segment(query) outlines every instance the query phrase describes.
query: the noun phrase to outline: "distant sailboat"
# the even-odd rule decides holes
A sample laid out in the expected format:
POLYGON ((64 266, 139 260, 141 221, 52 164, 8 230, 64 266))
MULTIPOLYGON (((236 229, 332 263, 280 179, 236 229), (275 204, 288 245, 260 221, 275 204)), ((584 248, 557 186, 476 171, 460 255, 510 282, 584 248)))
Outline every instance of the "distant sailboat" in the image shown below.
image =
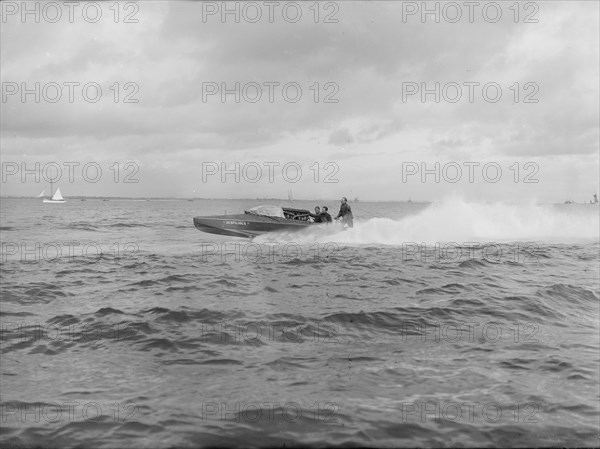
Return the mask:
POLYGON ((39 198, 43 198, 45 194, 45 190, 44 190, 36 197, 39 198))
MULTIPOLYGON (((56 192, 52 195, 51 199, 44 199, 43 202, 46 203, 65 203, 66 201, 63 197, 61 193, 60 188, 57 188, 56 192)), ((51 195, 52 193, 52 181, 51 183, 51 195)), ((42 194, 44 193, 43 191, 42 194)))

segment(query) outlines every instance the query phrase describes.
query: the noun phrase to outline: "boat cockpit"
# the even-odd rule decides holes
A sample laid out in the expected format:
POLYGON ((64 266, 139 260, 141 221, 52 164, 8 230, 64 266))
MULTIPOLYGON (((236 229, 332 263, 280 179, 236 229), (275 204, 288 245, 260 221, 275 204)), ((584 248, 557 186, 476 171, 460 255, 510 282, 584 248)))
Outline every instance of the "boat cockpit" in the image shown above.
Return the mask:
POLYGON ((312 221, 310 213, 308 210, 288 208, 283 208, 284 214, 287 219, 303 221, 310 222, 312 221))
POLYGON ((281 218, 289 220, 296 220, 300 221, 311 222, 311 216, 309 210, 290 208, 283 208, 279 206, 269 205, 264 205, 262 206, 255 206, 245 211, 246 214, 265 216, 276 219, 281 218))

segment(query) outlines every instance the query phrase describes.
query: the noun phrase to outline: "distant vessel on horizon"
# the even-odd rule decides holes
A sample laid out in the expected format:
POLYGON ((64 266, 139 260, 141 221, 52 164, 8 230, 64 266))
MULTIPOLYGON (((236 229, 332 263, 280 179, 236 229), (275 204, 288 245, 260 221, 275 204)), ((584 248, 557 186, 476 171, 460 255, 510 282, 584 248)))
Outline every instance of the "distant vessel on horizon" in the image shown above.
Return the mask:
MULTIPOLYGON (((66 201, 63 197, 61 193, 60 188, 57 188, 56 192, 52 193, 53 188, 52 187, 52 181, 50 181, 51 189, 50 188, 51 194, 51 199, 47 199, 45 198, 43 199, 43 203, 65 203, 66 201)), ((38 197, 38 198, 43 196, 45 192, 46 191, 42 191, 38 197)))
MULTIPOLYGON (((597 194, 593 194, 593 200, 589 200, 589 204, 594 204, 592 205, 599 204, 598 196, 597 194)), ((568 200, 564 201, 564 204, 575 204, 575 201, 573 200, 568 200)), ((582 204, 587 204, 584 200, 582 204)))

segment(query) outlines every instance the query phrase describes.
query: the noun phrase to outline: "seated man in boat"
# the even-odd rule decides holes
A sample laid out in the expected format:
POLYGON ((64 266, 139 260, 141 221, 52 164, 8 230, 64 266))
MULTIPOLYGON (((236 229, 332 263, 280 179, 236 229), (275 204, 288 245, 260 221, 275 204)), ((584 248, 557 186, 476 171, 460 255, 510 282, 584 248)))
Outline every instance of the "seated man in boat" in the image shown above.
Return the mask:
POLYGON ((324 223, 328 223, 332 222, 332 218, 330 214, 328 212, 328 208, 327 206, 323 206, 321 210, 322 210, 321 215, 321 222, 324 223))
POLYGON ((353 228, 353 217, 350 205, 347 202, 347 198, 342 196, 340 210, 338 214, 334 219, 341 219, 341 222, 348 225, 348 227, 353 228))
POLYGON ((322 221, 321 215, 322 215, 321 211, 319 206, 316 206, 314 210, 315 210, 315 213, 313 214, 309 212, 310 217, 312 217, 313 218, 315 223, 321 223, 322 221))

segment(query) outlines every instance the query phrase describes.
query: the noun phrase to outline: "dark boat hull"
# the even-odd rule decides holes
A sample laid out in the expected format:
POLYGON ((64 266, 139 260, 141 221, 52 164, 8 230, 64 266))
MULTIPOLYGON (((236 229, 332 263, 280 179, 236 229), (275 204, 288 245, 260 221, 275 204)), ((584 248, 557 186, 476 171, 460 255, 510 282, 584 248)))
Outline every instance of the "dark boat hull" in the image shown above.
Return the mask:
POLYGON ((221 235, 250 238, 259 235, 271 232, 294 231, 305 229, 314 224, 306 221, 294 220, 284 218, 260 216, 248 214, 240 214, 238 215, 228 215, 204 217, 194 217, 193 221, 196 228, 203 232, 221 235))

